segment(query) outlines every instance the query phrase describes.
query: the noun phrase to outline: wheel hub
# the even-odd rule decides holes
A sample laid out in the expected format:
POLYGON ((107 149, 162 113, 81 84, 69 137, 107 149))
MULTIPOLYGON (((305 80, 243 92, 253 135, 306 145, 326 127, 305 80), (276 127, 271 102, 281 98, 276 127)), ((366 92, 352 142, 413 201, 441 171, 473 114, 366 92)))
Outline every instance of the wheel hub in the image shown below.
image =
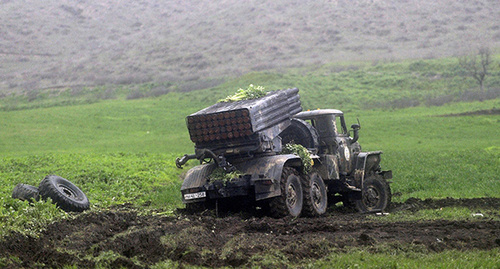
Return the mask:
POLYGON ((321 193, 320 188, 316 182, 312 185, 311 189, 312 191, 312 199, 316 207, 319 207, 321 203, 321 193))
POLYGON ((380 200, 380 195, 376 188, 375 188, 371 186, 368 189, 367 187, 365 194, 364 199, 366 206, 370 207, 371 208, 375 207, 379 202, 380 200))
POLYGON ((297 193, 295 188, 291 183, 288 187, 287 192, 287 204, 291 207, 293 207, 297 202, 297 193))
POLYGON ((75 199, 77 196, 75 192, 69 188, 66 187, 66 186, 59 184, 58 187, 62 192, 62 193, 68 197, 75 199))

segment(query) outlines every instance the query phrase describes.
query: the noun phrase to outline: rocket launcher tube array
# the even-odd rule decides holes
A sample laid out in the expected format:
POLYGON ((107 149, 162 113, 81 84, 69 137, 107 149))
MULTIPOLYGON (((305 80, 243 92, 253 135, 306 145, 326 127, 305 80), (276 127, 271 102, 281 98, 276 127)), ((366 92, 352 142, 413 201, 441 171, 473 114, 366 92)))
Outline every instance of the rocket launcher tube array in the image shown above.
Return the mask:
MULTIPOLYGON (((194 113, 187 117, 187 124, 191 140, 199 147, 204 145, 208 146, 213 143, 219 144, 227 140, 234 142, 235 139, 243 141, 254 134, 285 121, 289 121, 291 117, 302 110, 297 88, 281 90, 271 92, 263 97, 251 100, 246 100, 229 103, 218 103, 194 113)), ((277 132, 275 136, 280 135, 277 132)))

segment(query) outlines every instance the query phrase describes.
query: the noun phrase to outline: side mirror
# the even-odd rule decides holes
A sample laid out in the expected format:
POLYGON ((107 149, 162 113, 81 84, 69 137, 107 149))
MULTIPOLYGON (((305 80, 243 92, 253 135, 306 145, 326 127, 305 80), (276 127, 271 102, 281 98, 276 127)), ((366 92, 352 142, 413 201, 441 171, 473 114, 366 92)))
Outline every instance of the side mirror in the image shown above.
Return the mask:
POLYGON ((361 127, 360 128, 359 118, 358 120, 358 124, 355 124, 351 125, 351 127, 353 130, 353 137, 351 141, 351 143, 356 143, 359 138, 359 131, 361 127))

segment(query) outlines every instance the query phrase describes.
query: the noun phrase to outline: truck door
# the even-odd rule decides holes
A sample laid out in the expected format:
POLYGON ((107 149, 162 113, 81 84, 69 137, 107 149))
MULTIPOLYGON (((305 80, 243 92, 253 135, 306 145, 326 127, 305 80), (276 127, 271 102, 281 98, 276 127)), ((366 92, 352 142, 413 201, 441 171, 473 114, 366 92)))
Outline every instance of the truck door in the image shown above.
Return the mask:
POLYGON ((351 173, 353 166, 353 160, 352 155, 353 153, 350 146, 350 140, 344 119, 343 115, 337 115, 335 118, 335 128, 337 129, 336 134, 337 154, 339 161, 339 173, 342 175, 348 175, 351 173))

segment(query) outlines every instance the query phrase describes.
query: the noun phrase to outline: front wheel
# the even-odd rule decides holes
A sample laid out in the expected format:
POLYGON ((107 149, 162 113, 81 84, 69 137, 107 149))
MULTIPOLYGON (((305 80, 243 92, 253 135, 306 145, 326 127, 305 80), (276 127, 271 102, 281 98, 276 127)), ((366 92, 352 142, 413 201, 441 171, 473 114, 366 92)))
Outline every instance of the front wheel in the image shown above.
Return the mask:
POLYGON ((301 215, 303 204, 303 191, 300 178, 296 169, 289 167, 284 167, 282 173, 280 185, 281 191, 281 195, 272 199, 270 203, 270 212, 273 217, 279 218, 284 217, 288 215, 293 217, 297 217, 301 215))
POLYGON ((386 180, 379 175, 375 175, 365 179, 363 184, 362 193, 362 199, 355 202, 356 207, 359 212, 379 212, 384 211, 391 201, 391 192, 390 187, 386 180))

